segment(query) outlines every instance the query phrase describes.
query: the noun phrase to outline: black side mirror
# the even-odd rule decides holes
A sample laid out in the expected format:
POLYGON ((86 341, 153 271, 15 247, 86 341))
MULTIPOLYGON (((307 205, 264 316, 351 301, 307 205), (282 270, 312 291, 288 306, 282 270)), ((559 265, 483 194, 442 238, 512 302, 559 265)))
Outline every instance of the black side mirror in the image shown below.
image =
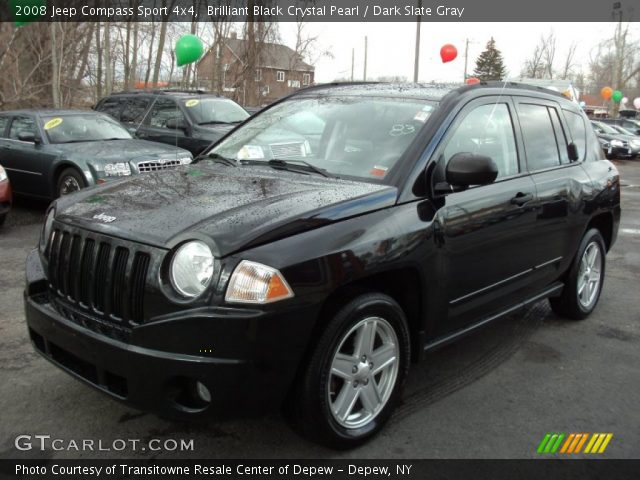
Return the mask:
POLYGON ((579 160, 579 153, 576 145, 572 142, 567 145, 567 149, 568 155, 570 161, 575 161, 579 160))
POLYGON ((175 129, 186 130, 187 126, 183 118, 171 118, 165 121, 165 127, 171 129, 175 129))
POLYGON ((40 138, 38 137, 32 132, 31 132, 22 131, 18 133, 18 138, 20 141, 27 142, 31 142, 35 144, 40 144, 40 138))
POLYGON ((498 173, 498 169, 495 163, 490 157, 471 153, 457 153, 451 157, 447 165, 445 174, 447 182, 452 186, 463 187, 467 187, 471 185, 484 185, 492 183, 497 177, 498 173))

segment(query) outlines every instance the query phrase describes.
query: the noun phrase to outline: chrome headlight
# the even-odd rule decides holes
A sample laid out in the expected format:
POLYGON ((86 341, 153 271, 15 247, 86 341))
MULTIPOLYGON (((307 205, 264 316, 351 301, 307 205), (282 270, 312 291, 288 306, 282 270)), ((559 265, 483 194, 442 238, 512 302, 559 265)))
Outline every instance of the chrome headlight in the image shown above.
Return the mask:
POLYGON ((180 163, 180 165, 186 165, 191 164, 193 160, 192 157, 182 157, 177 159, 180 163))
POLYGON ((615 139, 610 141, 610 145, 614 147, 620 147, 624 146, 624 144, 621 140, 617 140, 615 139))
POLYGON ((104 165, 104 172, 106 176, 126 176, 131 175, 131 169, 128 163, 121 162, 119 163, 110 163, 104 165))
POLYGON ((0 182, 7 180, 8 177, 7 176, 6 172, 2 166, 0 164, 0 182))
POLYGON ((171 261, 170 272, 170 278, 174 289, 181 295, 185 297, 192 298, 196 297, 203 293, 211 282, 214 270, 214 257, 210 249, 204 242, 198 241, 190 241, 179 247, 175 253, 171 261))
POLYGON ((244 260, 235 268, 230 280, 224 300, 228 302, 262 304, 269 303, 293 297, 294 293, 282 275, 277 269, 255 262, 244 260))
POLYGON ((41 249, 44 250, 51 235, 54 220, 55 216, 55 207, 51 207, 47 212, 41 235, 40 244, 41 249))

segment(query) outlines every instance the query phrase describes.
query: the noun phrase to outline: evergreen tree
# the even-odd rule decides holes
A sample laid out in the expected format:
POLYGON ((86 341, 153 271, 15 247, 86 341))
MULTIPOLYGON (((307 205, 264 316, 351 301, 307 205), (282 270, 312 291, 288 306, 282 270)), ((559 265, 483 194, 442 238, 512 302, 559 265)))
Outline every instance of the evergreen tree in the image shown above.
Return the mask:
POLYGON ((503 61, 501 52, 496 48, 494 39, 492 36, 489 42, 488 42, 485 50, 480 55, 476 61, 476 66, 473 75, 481 80, 502 80, 506 74, 506 70, 503 61))

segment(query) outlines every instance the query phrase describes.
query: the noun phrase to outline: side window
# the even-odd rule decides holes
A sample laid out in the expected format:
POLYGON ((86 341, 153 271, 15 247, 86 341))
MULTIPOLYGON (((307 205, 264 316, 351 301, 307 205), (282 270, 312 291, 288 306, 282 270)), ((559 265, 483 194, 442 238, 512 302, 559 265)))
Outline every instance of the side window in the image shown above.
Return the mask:
POLYGON ((444 150, 445 163, 456 153, 474 153, 491 157, 498 167, 498 179, 519 173, 518 159, 513 125, 507 104, 489 104, 480 106, 469 112, 458 126, 449 140, 444 150))
POLYGON ((34 120, 29 117, 15 117, 12 122, 9 132, 9 138, 17 140, 20 133, 32 133, 35 135, 36 130, 34 120))
POLYGON ((141 123, 144 119, 144 115, 147 109, 149 104, 149 100, 145 98, 138 98, 134 97, 127 100, 121 113, 120 120, 125 123, 141 123))
POLYGON ((568 164, 570 163, 567 146, 568 142, 558 114, 557 109, 549 107, 549 111, 552 121, 554 128, 558 150, 560 157, 561 164, 568 164))
POLYGON ((519 117, 522 129, 524 144, 527 155, 527 162, 529 170, 533 171, 558 166, 560 165, 560 158, 554 132, 552 121, 548 107, 543 105, 525 104, 520 104, 519 109, 519 117))
POLYGON ((120 121, 120 114, 122 107, 126 100, 125 98, 107 98, 101 102, 97 108, 98 111, 105 113, 117 120, 120 121))
POLYGON ((6 127, 8 123, 8 117, 0 116, 0 138, 4 138, 5 137, 5 133, 6 127))
POLYGON ((586 129, 584 120, 582 116, 576 113, 567 110, 563 110, 564 114, 572 141, 575 145, 578 151, 578 158, 583 159, 586 152, 586 129))
POLYGON ((173 100, 166 98, 158 98, 153 105, 150 116, 150 125, 154 127, 167 128, 166 125, 167 120, 172 119, 185 120, 182 112, 173 100))

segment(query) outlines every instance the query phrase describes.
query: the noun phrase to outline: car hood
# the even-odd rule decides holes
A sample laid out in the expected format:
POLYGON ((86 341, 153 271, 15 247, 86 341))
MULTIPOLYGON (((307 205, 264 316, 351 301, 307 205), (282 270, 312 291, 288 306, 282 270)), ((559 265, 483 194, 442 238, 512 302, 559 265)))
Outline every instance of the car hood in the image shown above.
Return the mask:
POLYGON ((58 150, 62 152, 69 158, 81 158, 90 162, 108 163, 138 160, 154 158, 168 158, 176 155, 180 158, 191 155, 186 150, 165 144, 136 139, 128 140, 114 140, 98 141, 52 145, 58 150))
POLYGON ((354 216, 393 205, 397 198, 397 188, 389 186, 307 175, 259 166, 246 166, 235 168, 217 164, 202 163, 174 170, 132 177, 58 199, 56 219, 108 235, 161 247, 171 247, 183 240, 205 236, 212 239, 220 256, 354 216))

